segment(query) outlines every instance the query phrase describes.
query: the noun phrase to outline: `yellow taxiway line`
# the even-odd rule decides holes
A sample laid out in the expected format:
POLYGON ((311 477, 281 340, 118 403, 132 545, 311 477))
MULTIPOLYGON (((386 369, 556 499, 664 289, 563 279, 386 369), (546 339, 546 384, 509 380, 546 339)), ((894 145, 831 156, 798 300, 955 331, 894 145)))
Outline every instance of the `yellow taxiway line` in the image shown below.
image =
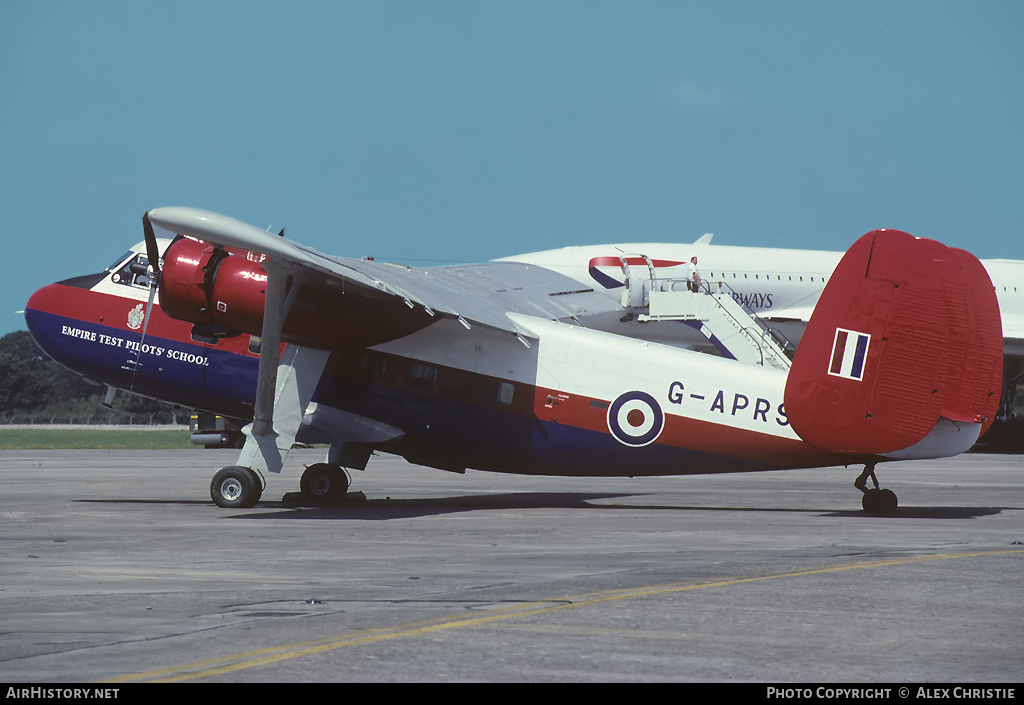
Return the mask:
POLYGON ((696 583, 675 583, 567 596, 518 604, 489 610, 470 617, 415 622, 339 635, 325 639, 241 652, 221 657, 106 679, 105 683, 130 682, 174 682, 201 679, 349 647, 395 639, 400 639, 572 609, 576 609, 603 603, 681 592, 848 571, 879 568, 931 561, 1024 553, 1024 549, 941 554, 845 564, 829 567, 749 577, 736 577, 696 583))

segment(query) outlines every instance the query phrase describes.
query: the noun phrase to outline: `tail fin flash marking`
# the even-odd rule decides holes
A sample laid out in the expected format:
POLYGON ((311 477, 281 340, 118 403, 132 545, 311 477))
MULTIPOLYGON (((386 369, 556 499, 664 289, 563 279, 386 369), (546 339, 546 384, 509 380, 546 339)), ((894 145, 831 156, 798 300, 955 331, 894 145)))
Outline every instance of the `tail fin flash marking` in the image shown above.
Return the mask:
POLYGON ((836 327, 835 337, 829 369, 829 374, 862 382, 864 374, 864 365, 870 340, 869 334, 859 332, 836 327))

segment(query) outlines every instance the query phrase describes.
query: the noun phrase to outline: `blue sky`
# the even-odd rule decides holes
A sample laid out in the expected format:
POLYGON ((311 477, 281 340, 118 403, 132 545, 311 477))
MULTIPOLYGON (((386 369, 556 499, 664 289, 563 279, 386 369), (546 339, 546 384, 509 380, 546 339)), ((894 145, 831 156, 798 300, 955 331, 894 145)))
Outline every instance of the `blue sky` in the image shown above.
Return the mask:
POLYGON ((332 254, 427 265, 481 260, 575 244, 632 241, 691 241, 710 230, 719 244, 843 250, 867 230, 890 226, 970 250, 981 257, 1024 258, 1024 3, 923 1, 797 2, 412 1, 246 2, 5 0, 0 3, 0 208, 5 235, 0 277, 0 334, 26 327, 18 312, 34 290, 52 281, 99 270, 141 238, 141 213, 158 206, 183 205, 216 210, 261 227, 286 228, 288 237, 332 254))

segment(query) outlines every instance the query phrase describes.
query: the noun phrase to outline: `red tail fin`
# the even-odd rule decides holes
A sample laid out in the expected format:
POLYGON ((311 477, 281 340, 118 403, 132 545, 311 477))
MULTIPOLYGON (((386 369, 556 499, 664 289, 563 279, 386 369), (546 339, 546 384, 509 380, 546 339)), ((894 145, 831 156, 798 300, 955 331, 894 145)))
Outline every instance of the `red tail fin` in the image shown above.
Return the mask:
POLYGON ((1001 386, 1003 345, 1000 316, 993 286, 982 264, 970 253, 893 230, 878 230, 861 237, 841 260, 823 292, 802 337, 786 385, 785 408, 793 428, 806 442, 831 451, 872 454, 899 451, 924 439, 942 418, 975 424, 986 430, 996 414, 1001 386))

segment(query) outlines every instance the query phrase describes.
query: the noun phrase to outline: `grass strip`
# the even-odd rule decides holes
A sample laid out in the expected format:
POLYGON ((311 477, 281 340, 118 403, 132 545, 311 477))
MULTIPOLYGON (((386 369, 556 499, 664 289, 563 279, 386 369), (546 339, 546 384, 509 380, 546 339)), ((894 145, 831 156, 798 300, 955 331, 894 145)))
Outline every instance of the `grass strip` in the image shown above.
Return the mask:
POLYGON ((54 428, 42 426, 30 428, 0 428, 0 450, 14 450, 103 449, 202 449, 190 442, 190 433, 184 429, 118 428, 90 427, 54 428))

